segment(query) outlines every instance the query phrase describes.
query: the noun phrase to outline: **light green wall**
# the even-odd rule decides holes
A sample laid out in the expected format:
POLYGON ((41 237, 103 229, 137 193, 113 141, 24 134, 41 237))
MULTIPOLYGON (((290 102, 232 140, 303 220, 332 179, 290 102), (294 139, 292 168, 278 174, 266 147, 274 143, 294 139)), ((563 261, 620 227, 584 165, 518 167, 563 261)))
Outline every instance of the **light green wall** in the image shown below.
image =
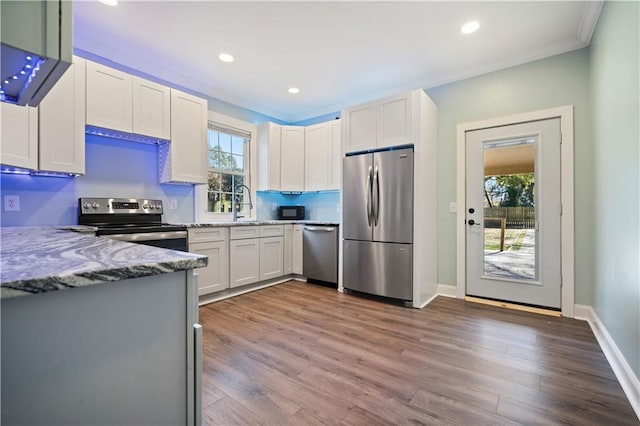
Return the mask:
POLYGON ((449 203, 456 200, 456 125, 461 123, 568 105, 574 105, 575 149, 575 250, 576 262, 575 295, 576 303, 591 305, 593 298, 593 264, 592 231, 593 180, 591 174, 593 163, 593 145, 590 132, 589 81, 589 55, 587 48, 427 90, 428 95, 438 104, 438 182, 439 230, 438 253, 438 279, 441 284, 456 285, 456 236, 455 215, 448 212, 449 203))
POLYGON ((594 265, 594 309, 622 352, 637 376, 640 377, 640 228, 638 224, 640 217, 640 133, 639 129, 640 113, 640 76, 639 57, 640 45, 639 22, 640 7, 638 2, 606 2, 602 10, 590 50, 592 111, 592 131, 594 142, 593 188, 594 200, 594 223, 592 244, 595 248, 594 265))

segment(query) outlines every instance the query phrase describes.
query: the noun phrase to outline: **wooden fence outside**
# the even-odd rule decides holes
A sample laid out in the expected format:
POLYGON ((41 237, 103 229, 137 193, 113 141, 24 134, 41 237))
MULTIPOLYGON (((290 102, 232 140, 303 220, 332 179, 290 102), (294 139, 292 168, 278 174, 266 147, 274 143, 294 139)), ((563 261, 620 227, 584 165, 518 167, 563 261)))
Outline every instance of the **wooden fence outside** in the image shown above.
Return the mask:
POLYGON ((485 227, 490 228, 500 228, 501 224, 499 218, 503 218, 506 219, 506 229, 531 229, 535 228, 535 207, 486 207, 484 210, 484 215, 486 219, 485 227))

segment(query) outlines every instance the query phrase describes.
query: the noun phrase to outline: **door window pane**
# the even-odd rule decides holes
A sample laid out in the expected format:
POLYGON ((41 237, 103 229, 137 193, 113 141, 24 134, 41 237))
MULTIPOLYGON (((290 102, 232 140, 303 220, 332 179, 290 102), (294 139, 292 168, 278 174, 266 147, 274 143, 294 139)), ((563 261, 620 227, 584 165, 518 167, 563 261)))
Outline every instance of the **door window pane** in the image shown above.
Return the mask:
POLYGON ((484 218, 483 222, 484 240, 484 276, 499 277, 514 280, 535 280, 537 276, 536 251, 535 174, 535 137, 526 139, 484 143, 484 218))

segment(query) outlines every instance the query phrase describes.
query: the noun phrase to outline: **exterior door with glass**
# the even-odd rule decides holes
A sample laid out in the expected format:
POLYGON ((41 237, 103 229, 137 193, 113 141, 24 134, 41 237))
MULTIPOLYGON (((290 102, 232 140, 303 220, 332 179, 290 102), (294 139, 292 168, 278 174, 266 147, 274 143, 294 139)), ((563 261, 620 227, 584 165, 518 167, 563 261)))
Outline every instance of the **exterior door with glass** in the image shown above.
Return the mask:
POLYGON ((561 308, 561 248, 560 147, 561 139, 559 118, 550 119, 471 131, 466 134, 466 295, 552 308, 561 308))

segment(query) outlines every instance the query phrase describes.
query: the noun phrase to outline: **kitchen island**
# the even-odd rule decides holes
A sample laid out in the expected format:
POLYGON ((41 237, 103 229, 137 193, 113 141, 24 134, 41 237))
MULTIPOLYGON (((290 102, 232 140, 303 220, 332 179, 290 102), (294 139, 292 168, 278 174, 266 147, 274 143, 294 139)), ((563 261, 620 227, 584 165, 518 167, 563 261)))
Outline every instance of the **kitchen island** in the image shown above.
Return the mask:
POLYGON ((59 424, 74 425, 109 424, 126 425, 195 424, 199 417, 198 392, 199 327, 197 323, 197 291, 192 269, 207 266, 207 258, 203 256, 112 240, 70 231, 44 227, 0 228, 1 305, 2 333, 1 340, 2 424, 59 424))

